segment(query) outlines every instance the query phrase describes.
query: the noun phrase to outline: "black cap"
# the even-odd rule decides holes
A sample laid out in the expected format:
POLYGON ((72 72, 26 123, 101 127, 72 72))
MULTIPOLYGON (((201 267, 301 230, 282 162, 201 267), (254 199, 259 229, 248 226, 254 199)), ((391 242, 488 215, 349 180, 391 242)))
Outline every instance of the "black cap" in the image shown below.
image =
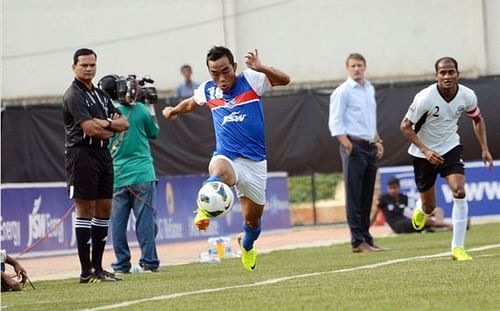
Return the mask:
POLYGON ((105 76, 100 79, 98 83, 98 87, 107 93, 113 100, 117 100, 118 99, 117 92, 117 81, 119 78, 119 76, 115 74, 111 74, 105 76))

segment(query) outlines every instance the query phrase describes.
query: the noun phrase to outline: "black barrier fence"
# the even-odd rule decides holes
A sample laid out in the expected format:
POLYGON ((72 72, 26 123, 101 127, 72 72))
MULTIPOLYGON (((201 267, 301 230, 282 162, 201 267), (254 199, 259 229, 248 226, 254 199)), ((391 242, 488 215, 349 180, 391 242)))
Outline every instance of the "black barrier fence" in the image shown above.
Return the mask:
MULTIPOLYGON (((342 171, 337 142, 331 137, 328 127, 329 103, 329 93, 308 90, 294 92, 293 94, 264 97, 264 108, 266 123, 266 137, 268 156, 268 170, 273 171, 285 171, 292 175, 306 175, 312 172, 329 173, 342 171)), ((1 118, 2 159, 1 168, 2 183, 15 182, 47 182, 64 180, 64 132, 61 108, 61 102, 43 106, 3 107, 1 118)), ((158 175, 184 175, 205 173, 215 145, 212 120, 209 110, 203 107, 190 114, 183 115, 173 121, 164 120, 161 116, 161 109, 168 103, 174 103, 173 99, 161 99, 156 107, 161 129, 160 136, 151 143, 158 175)), ((378 129, 385 144, 385 156, 378 164, 382 166, 411 164, 407 151, 408 144, 399 131, 399 124, 415 94, 431 82, 426 82, 380 85, 376 85, 378 108, 378 129)), ((498 135, 500 131, 500 76, 490 76, 472 80, 462 80, 461 83, 475 90, 478 97, 480 107, 487 124, 489 145, 494 158, 500 157, 500 147, 498 135)), ((471 121, 465 117, 460 120, 460 134, 465 147, 464 154, 465 160, 480 160, 481 152, 472 130, 471 121)))

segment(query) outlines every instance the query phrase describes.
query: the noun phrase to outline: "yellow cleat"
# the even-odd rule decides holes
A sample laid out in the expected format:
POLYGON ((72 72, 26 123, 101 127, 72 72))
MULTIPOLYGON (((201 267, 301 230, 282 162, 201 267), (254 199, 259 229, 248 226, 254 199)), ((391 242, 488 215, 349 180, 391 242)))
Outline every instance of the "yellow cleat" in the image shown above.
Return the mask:
POLYGON ((255 269, 256 263, 256 258, 257 254, 254 247, 253 249, 246 251, 242 244, 242 239, 243 233, 241 233, 238 237, 238 243, 240 247, 242 254, 242 264, 244 268, 248 271, 252 271, 255 269))
POLYGON ((472 260, 473 258, 465 252, 464 248, 460 247, 455 247, 452 254, 452 259, 458 261, 463 261, 472 260))
POLYGON ((202 210, 198 209, 196 212, 196 216, 194 219, 194 223, 198 230, 199 231, 203 231, 207 229, 209 225, 210 222, 208 214, 202 210))
POLYGON ((412 217, 412 224, 415 230, 422 231, 424 228, 426 220, 426 216, 421 207, 421 200, 417 201, 417 205, 414 210, 412 217))

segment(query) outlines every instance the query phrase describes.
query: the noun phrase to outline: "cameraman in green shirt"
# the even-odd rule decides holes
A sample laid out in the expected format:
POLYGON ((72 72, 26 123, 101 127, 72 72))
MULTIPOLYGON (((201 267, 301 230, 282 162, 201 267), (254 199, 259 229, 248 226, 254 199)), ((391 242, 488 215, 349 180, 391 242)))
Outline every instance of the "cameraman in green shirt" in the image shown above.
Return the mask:
POLYGON ((111 219, 113 248, 117 260, 111 265, 116 273, 128 273, 131 269, 131 256, 127 240, 127 226, 131 209, 136 219, 135 229, 141 252, 139 263, 143 271, 158 272, 159 264, 155 239, 158 232, 158 227, 156 219, 156 186, 157 180, 150 148, 149 139, 155 139, 159 134, 159 127, 153 104, 156 100, 156 90, 151 87, 143 87, 145 78, 138 82, 135 76, 121 77, 114 75, 109 75, 102 78, 98 86, 108 93, 124 117, 128 119, 130 129, 111 138, 109 146, 113 160, 114 176, 114 184, 111 219), (150 94, 153 89, 155 94, 150 94))

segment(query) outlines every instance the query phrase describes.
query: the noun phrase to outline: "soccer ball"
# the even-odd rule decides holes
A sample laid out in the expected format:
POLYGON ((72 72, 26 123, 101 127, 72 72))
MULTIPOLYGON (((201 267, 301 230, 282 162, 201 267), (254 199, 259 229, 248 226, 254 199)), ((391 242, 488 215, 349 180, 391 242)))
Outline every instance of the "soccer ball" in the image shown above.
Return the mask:
POLYGON ((224 215, 228 213, 231 209, 233 205, 234 198, 233 193, 230 187, 226 184, 222 182, 214 181, 216 182, 208 182, 202 186, 198 193, 197 200, 197 205, 199 209, 205 212, 208 216, 213 217, 219 217, 224 215))

